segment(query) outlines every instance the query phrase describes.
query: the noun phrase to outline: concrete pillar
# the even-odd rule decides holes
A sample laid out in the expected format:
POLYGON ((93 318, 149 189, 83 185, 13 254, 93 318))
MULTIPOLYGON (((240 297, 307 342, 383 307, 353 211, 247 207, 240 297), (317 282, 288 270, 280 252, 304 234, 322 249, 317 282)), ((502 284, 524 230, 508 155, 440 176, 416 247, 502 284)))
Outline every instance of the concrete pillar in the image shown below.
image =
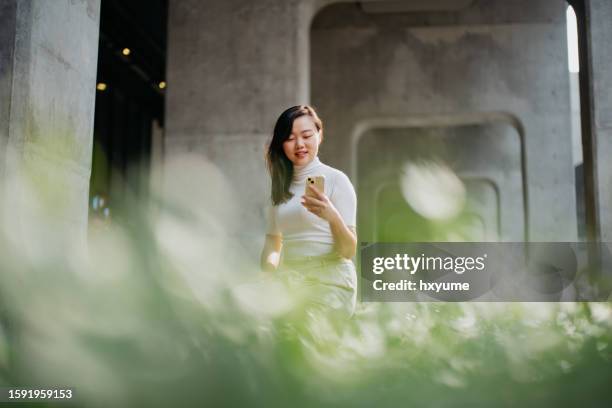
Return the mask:
MULTIPOLYGON (((252 234, 257 241, 263 240, 264 206, 269 194, 269 181, 264 164, 264 145, 271 135, 275 120, 285 108, 309 101, 309 67, 308 40, 312 9, 309 1, 267 0, 248 1, 240 0, 182 0, 169 2, 169 23, 165 144, 164 151, 167 159, 184 152, 202 153, 224 173, 234 190, 241 194, 240 213, 236 215, 242 228, 241 234, 252 234)), ((252 250, 259 250, 260 242, 255 242, 252 250)), ((205 174, 191 176, 205 178, 205 174)))
POLYGON ((30 242, 28 226, 47 226, 50 234, 65 232, 70 236, 84 235, 87 227, 89 182, 91 169, 97 55, 99 28, 100 0, 5 0, 0 3, 0 161, 2 192, 4 211, 3 224, 11 223, 11 235, 30 242))
POLYGON ((581 67, 581 69, 591 69, 591 108, 592 130, 594 151, 593 158, 596 175, 595 186, 597 193, 597 211, 598 227, 601 240, 607 242, 612 241, 612 165, 610 161, 612 154, 612 48, 609 43, 612 36, 612 2, 605 0, 587 0, 586 5, 587 38, 590 57, 590 67, 581 67))

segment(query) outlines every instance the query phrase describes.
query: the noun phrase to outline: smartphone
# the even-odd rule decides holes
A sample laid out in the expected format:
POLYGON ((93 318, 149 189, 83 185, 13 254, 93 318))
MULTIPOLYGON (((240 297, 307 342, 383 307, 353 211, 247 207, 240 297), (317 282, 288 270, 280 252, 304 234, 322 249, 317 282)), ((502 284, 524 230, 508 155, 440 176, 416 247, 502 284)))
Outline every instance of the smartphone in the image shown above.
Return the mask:
POLYGON ((315 197, 314 193, 312 193, 308 187, 308 185, 313 185, 319 192, 324 193, 324 187, 325 177, 321 175, 322 176, 317 176, 307 177, 306 182, 305 191, 305 195, 315 197))

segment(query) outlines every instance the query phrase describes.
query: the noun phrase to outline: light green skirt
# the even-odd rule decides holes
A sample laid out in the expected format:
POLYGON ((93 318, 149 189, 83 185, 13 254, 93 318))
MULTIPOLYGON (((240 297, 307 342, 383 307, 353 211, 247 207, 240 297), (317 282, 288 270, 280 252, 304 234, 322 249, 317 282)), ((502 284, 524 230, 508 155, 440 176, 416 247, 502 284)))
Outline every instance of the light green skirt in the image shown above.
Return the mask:
POLYGON ((355 267, 352 261, 334 254, 298 259, 283 259, 279 270, 279 274, 289 287, 304 292, 308 305, 340 318, 348 318, 352 316, 355 308, 357 293, 357 279, 355 267))

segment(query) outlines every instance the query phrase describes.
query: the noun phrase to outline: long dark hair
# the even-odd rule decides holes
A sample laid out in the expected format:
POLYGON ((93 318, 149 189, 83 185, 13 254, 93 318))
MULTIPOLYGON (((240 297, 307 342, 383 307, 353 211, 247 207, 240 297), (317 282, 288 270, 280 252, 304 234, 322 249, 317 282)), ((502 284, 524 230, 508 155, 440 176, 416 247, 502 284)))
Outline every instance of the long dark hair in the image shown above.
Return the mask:
POLYGON ((322 122, 316 112, 311 106, 305 105, 298 105, 285 110, 279 117, 276 122, 273 133, 273 137, 269 145, 266 157, 267 165, 271 178, 271 197, 273 205, 278 205, 290 199, 293 195, 289 190, 293 176, 293 164, 286 155, 283 148, 283 144, 291 135, 294 120, 302 116, 311 116, 319 133, 323 127, 322 122))

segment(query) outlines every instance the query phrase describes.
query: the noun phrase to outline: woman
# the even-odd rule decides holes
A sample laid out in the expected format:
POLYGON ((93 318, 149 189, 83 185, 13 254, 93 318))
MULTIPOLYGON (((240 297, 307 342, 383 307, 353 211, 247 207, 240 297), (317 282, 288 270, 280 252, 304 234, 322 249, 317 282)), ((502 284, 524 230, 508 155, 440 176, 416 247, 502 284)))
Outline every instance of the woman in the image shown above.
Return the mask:
POLYGON ((322 163, 318 157, 318 150, 323 138, 323 124, 313 108, 306 105, 298 105, 285 110, 277 120, 272 139, 267 152, 267 164, 272 180, 271 199, 266 240, 261 257, 262 269, 269 271, 279 270, 281 277, 292 285, 307 289, 309 303, 327 311, 336 311, 347 317, 351 316, 354 310, 356 298, 356 271, 351 259, 355 254, 357 242, 356 233, 356 197, 354 189, 348 177, 342 172, 322 163), (309 183, 306 187, 306 178, 324 175, 324 191, 319 191, 309 183), (306 188, 310 189, 310 194, 306 195, 306 188))

